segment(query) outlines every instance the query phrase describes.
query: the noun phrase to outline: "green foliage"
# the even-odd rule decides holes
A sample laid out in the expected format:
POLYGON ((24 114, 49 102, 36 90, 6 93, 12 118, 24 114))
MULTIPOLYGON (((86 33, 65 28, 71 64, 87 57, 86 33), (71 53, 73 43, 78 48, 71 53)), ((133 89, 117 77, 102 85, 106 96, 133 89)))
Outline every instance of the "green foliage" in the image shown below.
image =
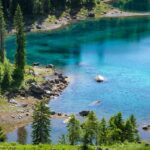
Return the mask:
MULTIPOLYGON (((99 122, 94 112, 90 112, 86 119, 85 120, 81 125, 81 129, 80 126, 80 124, 78 120, 77 121, 74 115, 72 115, 67 125, 68 132, 67 136, 70 144, 72 145, 80 143, 82 143, 82 149, 84 150, 88 149, 89 145, 103 145, 120 143, 124 143, 125 141, 130 142, 137 142, 140 140, 139 137, 137 128, 136 121, 135 117, 132 115, 126 120, 123 119, 122 115, 123 114, 119 112, 119 113, 111 117, 107 123, 104 117, 100 122, 99 122)), ((67 143, 66 136, 64 135, 60 138, 59 143, 62 144, 67 143)))
POLYGON ((17 46, 16 60, 15 64, 16 62, 16 67, 20 69, 24 70, 25 64, 25 39, 24 28, 23 17, 21 9, 19 5, 18 4, 15 14, 14 20, 15 30, 16 28, 17 46))
POLYGON ((107 138, 107 131, 108 133, 107 127, 107 123, 104 117, 99 124, 98 127, 97 140, 97 145, 106 144, 107 144, 108 139, 107 138))
POLYGON ((87 145, 88 144, 92 145, 95 140, 96 142, 97 138, 98 124, 98 120, 94 112, 92 112, 94 111, 90 112, 82 126, 83 128, 83 135, 84 133, 83 140, 83 145, 87 145))
POLYGON ((23 17, 21 9, 19 5, 18 5, 15 13, 14 22, 15 27, 16 31, 17 43, 17 49, 15 59, 15 63, 16 69, 15 67, 13 78, 15 82, 19 82, 21 85, 21 81, 23 81, 24 77, 25 61, 25 39, 24 28, 23 17))
POLYGON ((4 70, 2 79, 1 84, 1 88, 2 92, 8 90, 9 90, 9 89, 11 85, 11 79, 12 81, 11 76, 11 67, 9 63, 10 62, 5 62, 4 66, 4 70))
POLYGON ((58 13, 60 11, 65 10, 69 8, 73 8, 76 9, 82 7, 80 6, 84 6, 91 7, 95 5, 95 0, 10 0, 12 1, 6 0, 2 0, 4 8, 4 11, 7 16, 9 15, 13 15, 15 14, 15 10, 18 4, 20 5, 22 9, 24 14, 27 15, 41 15, 46 14, 50 12, 53 14, 54 13, 58 13))
POLYGON ((5 26, 5 22, 4 17, 3 8, 1 4, 1 0, 0 1, 0 63, 0 90, 3 92, 10 90, 12 90, 12 86, 11 88, 12 84, 14 89, 15 87, 19 88, 21 84, 24 79, 25 69, 25 38, 23 26, 24 26, 22 12, 21 13, 21 8, 18 6, 16 11, 14 19, 14 23, 16 31, 17 43, 17 49, 15 63, 15 70, 14 68, 9 62, 5 56, 5 48, 4 46, 6 33, 5 26), (13 77, 13 81, 12 79, 13 77))
POLYGON ((43 101, 37 102, 37 104, 35 106, 33 114, 33 121, 32 126, 33 130, 32 132, 33 144, 45 143, 49 143, 51 142, 50 137, 51 126, 50 117, 51 112, 50 112, 49 108, 46 104, 44 100, 43 101))
POLYGON ((6 141, 6 136, 3 131, 1 127, 0 128, 0 142, 2 142, 6 141))
POLYGON ((76 119, 74 115, 73 114, 69 120, 68 125, 67 123, 68 135, 68 139, 70 144, 73 145, 77 144, 79 142, 80 138, 81 129, 80 128, 80 122, 76 119))
POLYGON ((5 59, 5 46, 4 48, 5 43, 5 39, 6 31, 5 26, 6 24, 5 23, 3 9, 1 2, 1 0, 0 1, 0 62, 3 63, 4 63, 5 59))
MULTIPOLYGON (((53 150, 51 149, 60 150, 81 150, 82 147, 81 146, 77 146, 63 145, 44 145, 46 144, 42 145, 43 144, 37 145, 21 145, 13 143, 1 143, 0 145, 0 149, 3 150, 53 150)), ((134 143, 123 143, 125 144, 121 143, 123 144, 117 144, 106 146, 101 146, 101 148, 105 150, 105 149, 114 150, 149 150, 150 148, 150 146, 145 146, 145 143, 140 144, 134 143)), ((85 150, 96 150, 96 147, 94 146, 89 146, 89 148, 85 150)))

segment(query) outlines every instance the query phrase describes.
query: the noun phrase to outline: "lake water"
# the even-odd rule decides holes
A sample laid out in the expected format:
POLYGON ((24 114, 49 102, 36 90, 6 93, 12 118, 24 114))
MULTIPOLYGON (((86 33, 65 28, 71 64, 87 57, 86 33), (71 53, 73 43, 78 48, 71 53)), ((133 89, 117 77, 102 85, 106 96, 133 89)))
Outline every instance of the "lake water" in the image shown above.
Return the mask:
MULTIPOLYGON (((71 80, 69 85, 65 90, 60 97, 50 102, 50 106, 54 111, 67 113, 69 114, 78 112, 84 110, 94 110, 99 118, 106 117, 107 119, 112 115, 120 111, 123 113, 124 117, 128 117, 130 114, 134 114, 137 118, 140 133, 142 138, 146 140, 150 140, 150 132, 142 131, 141 126, 150 123, 150 18, 148 17, 140 18, 142 17, 136 17, 134 18, 130 17, 128 18, 109 18, 105 19, 84 21, 70 25, 62 29, 50 32, 38 33, 31 33, 27 35, 27 41, 26 46, 28 63, 39 62, 42 64, 47 64, 52 63, 65 74, 69 76, 71 80), (96 83, 94 79, 97 74, 103 75, 107 80, 107 82, 101 83, 96 83), (90 106, 90 103, 97 100, 101 100, 101 104, 96 106, 90 106)), ((66 131, 63 120, 54 119, 52 122, 53 126, 53 131, 52 133, 53 141, 56 142, 59 136, 66 131)), ((14 57, 15 41, 13 36, 7 38, 7 55, 12 61, 14 57)), ((17 129, 13 132, 8 134, 8 141, 17 141, 17 129)), ((31 127, 29 124, 26 128, 28 134, 27 139, 27 143, 31 143, 31 127)))

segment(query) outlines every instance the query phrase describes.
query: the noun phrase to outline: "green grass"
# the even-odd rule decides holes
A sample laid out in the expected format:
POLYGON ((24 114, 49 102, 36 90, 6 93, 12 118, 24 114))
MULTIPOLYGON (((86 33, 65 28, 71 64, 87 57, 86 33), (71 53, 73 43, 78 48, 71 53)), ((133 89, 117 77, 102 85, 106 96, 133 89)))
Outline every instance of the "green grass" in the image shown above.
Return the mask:
POLYGON ((99 18, 104 14, 108 12, 108 11, 112 9, 111 5, 107 4, 102 1, 98 3, 96 3, 95 9, 94 7, 94 11, 96 15, 96 16, 94 17, 99 18))
MULTIPOLYGON (((4 143, 0 144, 0 150, 81 150, 81 146, 77 146, 63 145, 41 145, 43 144, 37 145, 19 145, 15 143, 7 144, 9 143, 4 143)), ((107 148, 110 150, 150 150, 150 146, 145 146, 145 143, 140 144, 132 143, 131 144, 127 143, 125 144, 117 144, 110 146, 102 146, 100 147, 104 150, 107 148)), ((96 147, 95 146, 91 146, 90 145, 89 150, 96 150, 96 147)))

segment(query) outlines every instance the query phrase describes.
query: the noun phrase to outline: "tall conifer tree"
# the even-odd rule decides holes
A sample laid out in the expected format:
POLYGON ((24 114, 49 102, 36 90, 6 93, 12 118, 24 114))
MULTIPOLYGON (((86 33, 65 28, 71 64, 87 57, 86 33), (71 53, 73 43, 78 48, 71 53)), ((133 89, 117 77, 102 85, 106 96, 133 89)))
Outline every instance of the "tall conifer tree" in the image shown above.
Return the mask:
POLYGON ((18 5, 16 10, 14 20, 14 24, 16 31, 16 39, 17 47, 15 59, 15 64, 16 68, 14 74, 15 81, 16 80, 22 81, 24 78, 25 61, 25 40, 24 25, 22 12, 20 6, 18 5))
POLYGON ((4 47, 5 43, 4 45, 6 33, 5 25, 6 27, 4 16, 3 9, 2 5, 1 0, 0 1, 0 62, 3 63, 4 63, 5 57, 5 45, 4 47))
POLYGON ((37 144, 42 143, 42 144, 46 143, 50 143, 51 142, 50 137, 51 126, 50 117, 50 113, 51 115, 49 108, 44 101, 40 101, 42 102, 38 102, 35 106, 34 112, 33 115, 33 121, 32 126, 33 130, 32 132, 33 144, 37 144))

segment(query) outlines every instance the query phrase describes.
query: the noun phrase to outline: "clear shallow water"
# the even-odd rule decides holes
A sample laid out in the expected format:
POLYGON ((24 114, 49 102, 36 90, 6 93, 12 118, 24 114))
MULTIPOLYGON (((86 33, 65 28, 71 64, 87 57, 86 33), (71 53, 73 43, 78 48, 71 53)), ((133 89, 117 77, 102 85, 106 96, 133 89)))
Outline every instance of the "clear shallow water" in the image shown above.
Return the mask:
MULTIPOLYGON (((150 17, 141 18, 138 17, 134 18, 122 18, 104 19, 93 21, 85 21, 68 26, 63 29, 51 32, 39 33, 32 33, 27 35, 27 57, 28 63, 39 62, 42 64, 46 64, 50 63, 54 64, 67 75, 72 79, 70 84, 60 97, 54 100, 49 104, 52 109, 59 112, 72 113, 77 113, 83 110, 94 110, 99 118, 105 117, 108 118, 119 111, 123 112, 125 118, 126 117, 133 113, 138 119, 139 128, 142 138, 146 140, 150 140, 150 132, 145 132, 141 130, 141 126, 150 122, 150 115, 149 111, 150 105, 150 17), (100 84, 96 83, 94 79, 97 74, 100 74, 107 78, 107 82, 100 84), (101 104, 96 106, 90 106, 91 103, 96 100, 102 100, 101 104)), ((59 135, 65 131, 62 120, 52 120, 55 125, 60 124, 59 126, 55 127, 52 136, 55 142, 59 135)), ((8 57, 12 60, 14 56, 15 43, 13 35, 7 39, 8 57)), ((8 141, 16 141, 17 130, 8 135, 8 141)), ((28 135, 27 142, 30 143, 31 139, 30 134, 31 130, 30 126, 27 126, 28 135)))

